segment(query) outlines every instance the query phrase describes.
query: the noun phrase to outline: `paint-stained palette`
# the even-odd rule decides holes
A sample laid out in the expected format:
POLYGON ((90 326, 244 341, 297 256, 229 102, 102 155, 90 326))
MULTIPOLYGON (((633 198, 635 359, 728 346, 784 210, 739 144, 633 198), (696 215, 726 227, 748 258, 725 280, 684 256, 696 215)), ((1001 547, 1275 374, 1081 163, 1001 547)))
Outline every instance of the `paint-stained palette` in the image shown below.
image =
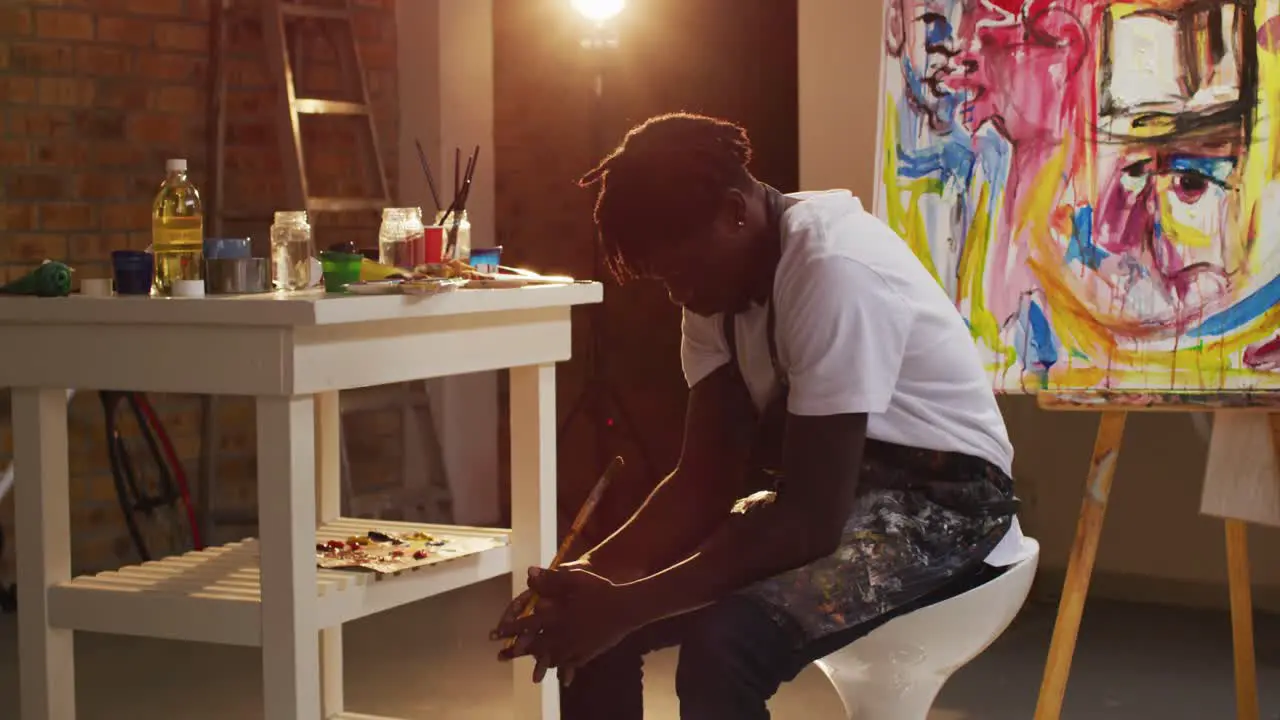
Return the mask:
POLYGON ((997 390, 1208 394, 1280 389, 1280 5, 1236 0, 887 0, 877 211, 910 245, 957 302, 985 356, 997 390))
POLYGON ((316 544, 316 556, 317 566, 324 569, 370 570, 382 574, 392 574, 429 564, 456 551, 447 550, 450 541, 442 537, 422 532, 397 533, 388 531, 371 530, 364 534, 350 537, 345 540, 331 540, 316 544))

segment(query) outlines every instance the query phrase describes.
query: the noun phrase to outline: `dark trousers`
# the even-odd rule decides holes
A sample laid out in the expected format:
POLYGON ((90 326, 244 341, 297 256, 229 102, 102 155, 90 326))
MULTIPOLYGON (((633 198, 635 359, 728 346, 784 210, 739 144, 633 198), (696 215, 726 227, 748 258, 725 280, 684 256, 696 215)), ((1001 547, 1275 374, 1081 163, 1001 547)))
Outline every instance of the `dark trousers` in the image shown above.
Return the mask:
POLYGON ((676 678, 681 720, 769 720, 767 703, 783 682, 793 680, 805 666, 857 640, 893 618, 962 593, 997 577, 1003 570, 982 566, 921 598, 870 621, 814 641, 806 641, 798 626, 778 623, 760 602, 736 594, 704 609, 644 626, 576 672, 571 685, 561 689, 562 720, 643 720, 643 656, 651 651, 679 645, 680 649, 676 678))

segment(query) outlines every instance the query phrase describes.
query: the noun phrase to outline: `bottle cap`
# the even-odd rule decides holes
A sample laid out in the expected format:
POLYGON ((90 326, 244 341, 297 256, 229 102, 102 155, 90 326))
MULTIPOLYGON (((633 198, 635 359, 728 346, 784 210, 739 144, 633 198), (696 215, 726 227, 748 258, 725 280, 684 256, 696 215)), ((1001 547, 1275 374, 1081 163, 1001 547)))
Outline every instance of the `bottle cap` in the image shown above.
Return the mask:
POLYGON ((82 295, 92 297, 108 297, 112 295, 112 280, 108 278, 86 278, 81 281, 80 286, 80 291, 82 295))
POLYGON ((205 296, 205 285, 204 280, 193 280, 185 279, 176 281, 173 286, 173 296, 177 297, 196 298, 205 296))
POLYGON ((185 172, 187 169, 187 159, 168 159, 166 162, 166 170, 169 172, 185 172))

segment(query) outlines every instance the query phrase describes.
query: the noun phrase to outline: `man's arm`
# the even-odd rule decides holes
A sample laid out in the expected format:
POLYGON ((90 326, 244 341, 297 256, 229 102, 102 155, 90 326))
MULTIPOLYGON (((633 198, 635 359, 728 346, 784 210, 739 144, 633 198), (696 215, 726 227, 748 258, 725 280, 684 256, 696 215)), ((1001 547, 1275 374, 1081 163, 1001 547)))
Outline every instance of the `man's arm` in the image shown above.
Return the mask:
POLYGON ((844 525, 853 507, 864 444, 867 417, 864 413, 823 416, 788 416, 783 461, 786 484, 772 503, 756 506, 725 519, 690 558, 650 577, 625 585, 627 596, 624 610, 637 625, 696 609, 746 585, 804 565, 833 553, 838 548, 844 525))
POLYGON ((686 557, 727 517, 741 490, 754 414, 750 399, 729 365, 723 365, 691 388, 687 403, 682 453, 677 468, 661 482, 627 522, 587 555, 596 571, 616 582, 632 581, 686 557))

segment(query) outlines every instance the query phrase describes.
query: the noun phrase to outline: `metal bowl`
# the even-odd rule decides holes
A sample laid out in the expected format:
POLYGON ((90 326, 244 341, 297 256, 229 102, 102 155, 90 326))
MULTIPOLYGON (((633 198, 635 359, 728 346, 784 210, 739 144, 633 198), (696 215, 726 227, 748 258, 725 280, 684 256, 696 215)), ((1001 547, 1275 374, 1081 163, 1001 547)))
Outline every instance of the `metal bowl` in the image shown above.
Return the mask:
POLYGON ((267 258, 221 258, 219 259, 206 259, 206 293, 212 295, 246 294, 263 293, 270 291, 269 266, 267 258))

